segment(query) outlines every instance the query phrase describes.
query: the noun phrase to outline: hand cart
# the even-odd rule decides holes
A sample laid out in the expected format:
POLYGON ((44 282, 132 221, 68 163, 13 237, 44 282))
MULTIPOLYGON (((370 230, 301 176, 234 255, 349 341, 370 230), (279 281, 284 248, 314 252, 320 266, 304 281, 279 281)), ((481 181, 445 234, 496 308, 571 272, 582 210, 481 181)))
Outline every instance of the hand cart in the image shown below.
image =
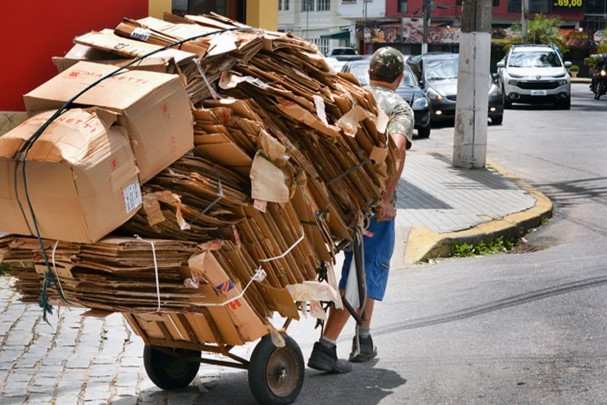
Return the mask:
POLYGON ((148 317, 135 314, 123 314, 135 332, 143 338, 145 345, 143 356, 144 366, 150 380, 160 388, 168 390, 181 389, 189 385, 196 376, 202 363, 248 370, 248 380, 251 392, 260 403, 274 405, 289 404, 295 401, 303 385, 305 368, 302 352, 295 340, 283 332, 280 336, 284 342, 284 346, 279 347, 273 342, 277 338, 269 333, 263 336, 256 345, 249 361, 230 352, 235 346, 223 342, 215 325, 210 324, 217 339, 216 344, 202 342, 196 329, 201 321, 208 322, 210 314, 157 314, 154 322, 148 317), (202 352, 220 354, 228 359, 222 360, 217 358, 203 357, 202 352), (163 336, 157 336, 149 325, 153 322, 163 336), (177 340, 173 337, 177 330, 185 330, 177 340))
MULTIPOLYGON (((214 320, 211 308, 198 313, 186 313, 122 314, 137 334, 144 340, 145 346, 143 354, 144 366, 150 380, 161 389, 171 390, 184 388, 192 382, 198 373, 201 363, 247 370, 249 386, 253 395, 261 404, 276 405, 292 404, 302 389, 305 373, 305 364, 301 350, 295 340, 284 332, 293 319, 288 317, 279 335, 276 331, 263 335, 253 350, 250 360, 244 359, 230 352, 237 345, 233 342, 226 342, 214 320), (225 359, 204 357, 203 352, 222 355, 225 359)), ((364 305, 366 294, 364 267, 362 233, 358 232, 353 240, 354 260, 357 276, 360 311, 352 307, 342 294, 343 306, 349 311, 359 325, 364 319, 364 305)), ((345 245, 337 247, 343 249, 345 245)))

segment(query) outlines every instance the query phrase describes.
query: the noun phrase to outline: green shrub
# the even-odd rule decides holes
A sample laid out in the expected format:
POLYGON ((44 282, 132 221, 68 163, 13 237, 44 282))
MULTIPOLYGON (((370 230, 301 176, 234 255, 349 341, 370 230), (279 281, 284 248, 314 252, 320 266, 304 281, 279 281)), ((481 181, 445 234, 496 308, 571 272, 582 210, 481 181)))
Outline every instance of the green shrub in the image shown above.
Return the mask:
POLYGON ((473 245, 466 243, 455 243, 452 247, 451 253, 453 257, 465 257, 503 253, 513 250, 515 248, 515 244, 510 240, 506 240, 502 237, 498 237, 487 243, 482 241, 479 242, 473 245))

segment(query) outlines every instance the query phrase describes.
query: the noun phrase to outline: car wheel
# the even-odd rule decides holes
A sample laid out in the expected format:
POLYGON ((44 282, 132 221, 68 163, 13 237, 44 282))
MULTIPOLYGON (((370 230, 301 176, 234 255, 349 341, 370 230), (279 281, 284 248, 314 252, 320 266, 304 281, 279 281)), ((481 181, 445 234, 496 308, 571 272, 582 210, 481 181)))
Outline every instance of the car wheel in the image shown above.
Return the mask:
POLYGON ((420 128, 417 131, 419 139, 420 138, 429 138, 430 136, 431 131, 431 127, 429 124, 428 126, 420 128))
POLYGON ((504 94, 504 108, 506 109, 510 109, 512 107, 512 103, 510 99, 504 94))
POLYGON ((559 104, 560 109, 566 110, 570 110, 571 104, 571 99, 569 95, 566 99, 559 104))
POLYGON ((501 125, 503 121, 503 115, 498 115, 496 116, 491 116, 491 124, 494 125, 501 125))

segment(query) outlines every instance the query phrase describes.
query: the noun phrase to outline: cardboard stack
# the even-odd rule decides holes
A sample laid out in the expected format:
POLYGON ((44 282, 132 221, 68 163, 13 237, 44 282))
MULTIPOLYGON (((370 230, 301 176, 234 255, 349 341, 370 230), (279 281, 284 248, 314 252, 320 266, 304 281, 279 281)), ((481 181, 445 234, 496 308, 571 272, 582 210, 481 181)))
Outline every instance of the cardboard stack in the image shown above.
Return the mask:
POLYGON ((61 240, 77 240, 85 242, 95 242, 121 225, 136 213, 141 204, 141 198, 138 171, 125 128, 103 120, 115 118, 92 110, 73 109, 68 111, 50 124, 44 136, 32 144, 27 159, 19 163, 18 159, 31 136, 45 124, 53 113, 48 112, 35 116, 0 138, 0 166, 1 178, 0 195, 1 229, 19 234, 33 234, 35 225, 46 237, 61 240), (44 211, 36 216, 36 225, 27 204, 44 211))
MULTIPOLYGON (((360 87, 354 76, 333 72, 313 45, 287 34, 259 31, 216 15, 176 17, 168 14, 163 21, 151 18, 136 21, 124 19, 115 30, 88 33, 75 39, 79 51, 56 63, 66 68, 57 77, 25 96, 29 113, 55 108, 104 75, 110 76, 76 99, 78 105, 92 105, 117 117, 115 122, 128 131, 141 184, 141 208, 115 227, 111 235, 98 241, 57 238, 43 232, 45 250, 53 251, 50 267, 45 264, 40 244, 31 236, 10 236, 0 239, 0 260, 11 265, 25 300, 38 300, 43 271, 51 267, 61 294, 71 303, 100 311, 120 311, 148 344, 191 347, 204 343, 242 344, 274 330, 267 318, 274 310, 289 318, 299 317, 294 301, 334 300, 340 306, 333 269, 337 244, 350 239, 381 196, 384 178, 395 169, 389 139, 384 132, 387 118, 380 113, 370 93, 360 87), (163 56, 158 66, 172 66, 179 76, 131 69, 112 75, 118 65, 141 68, 142 62, 132 60, 150 53, 163 56)), ((50 298, 58 303, 59 294, 51 293, 50 298)))

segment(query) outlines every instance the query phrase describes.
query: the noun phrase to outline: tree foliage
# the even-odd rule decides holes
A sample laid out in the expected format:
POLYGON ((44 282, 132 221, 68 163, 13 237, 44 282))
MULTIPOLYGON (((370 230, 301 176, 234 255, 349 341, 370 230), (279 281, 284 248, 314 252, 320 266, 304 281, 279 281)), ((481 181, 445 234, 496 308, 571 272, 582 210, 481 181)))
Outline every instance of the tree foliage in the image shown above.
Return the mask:
POLYGON ((508 47, 513 44, 518 43, 522 43, 545 44, 557 46, 563 54, 568 50, 568 48, 559 29, 563 22, 560 18, 548 17, 542 14, 537 14, 534 18, 528 21, 526 38, 523 38, 521 23, 514 24, 511 28, 512 34, 509 38, 508 47))

